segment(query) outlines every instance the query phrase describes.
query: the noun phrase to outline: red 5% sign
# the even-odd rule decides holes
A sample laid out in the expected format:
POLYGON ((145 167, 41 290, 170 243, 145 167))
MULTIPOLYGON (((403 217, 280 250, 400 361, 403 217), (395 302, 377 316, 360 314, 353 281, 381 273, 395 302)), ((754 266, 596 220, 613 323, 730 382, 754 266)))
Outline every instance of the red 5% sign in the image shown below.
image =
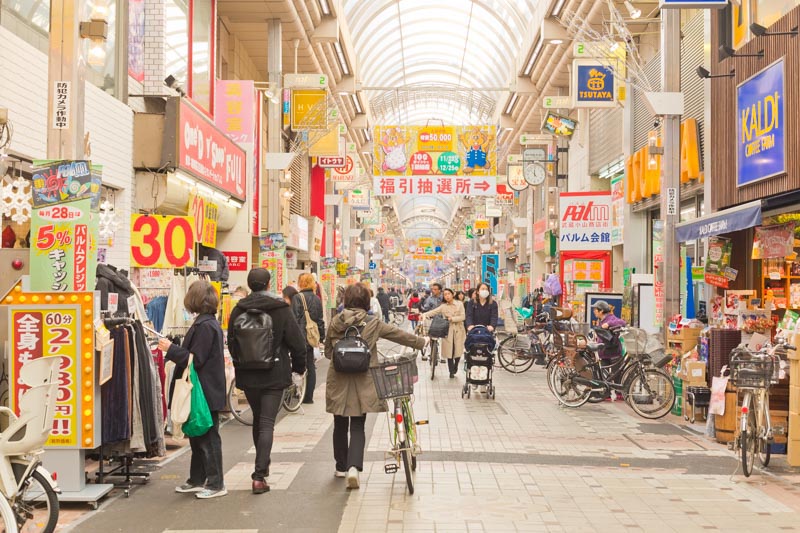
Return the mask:
POLYGON ((143 215, 133 214, 131 221, 131 255, 132 265, 137 267, 158 268, 180 268, 186 266, 193 266, 193 251, 195 240, 195 222, 193 217, 150 215, 143 215))

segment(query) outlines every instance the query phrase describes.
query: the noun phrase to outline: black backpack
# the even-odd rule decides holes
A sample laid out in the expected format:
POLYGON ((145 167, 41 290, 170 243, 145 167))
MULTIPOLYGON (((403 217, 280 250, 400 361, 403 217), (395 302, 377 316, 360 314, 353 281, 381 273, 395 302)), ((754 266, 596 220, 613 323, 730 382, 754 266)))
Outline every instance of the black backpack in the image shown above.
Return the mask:
POLYGON ((363 373, 368 371, 370 362, 371 352, 370 348, 366 341, 361 337, 361 329, 367 324, 363 322, 358 326, 349 326, 345 332, 345 336, 338 340, 334 345, 332 359, 334 369, 338 372, 351 374, 356 373, 363 373))
POLYGON ((262 310, 250 309, 238 315, 233 324, 239 353, 230 352, 235 367, 240 369, 263 370, 271 370, 279 359, 278 354, 273 352, 273 322, 271 316, 262 310))

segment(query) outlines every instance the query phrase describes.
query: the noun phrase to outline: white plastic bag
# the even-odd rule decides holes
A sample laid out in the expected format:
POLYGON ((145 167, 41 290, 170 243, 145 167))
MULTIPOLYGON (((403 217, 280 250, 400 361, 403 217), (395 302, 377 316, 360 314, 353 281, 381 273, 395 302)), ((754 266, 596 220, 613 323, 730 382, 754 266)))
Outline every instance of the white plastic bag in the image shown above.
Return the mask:
POLYGON ((719 415, 721 416, 725 414, 725 393, 729 379, 725 374, 728 366, 722 367, 721 375, 713 377, 712 382, 710 403, 708 413, 711 415, 719 415))

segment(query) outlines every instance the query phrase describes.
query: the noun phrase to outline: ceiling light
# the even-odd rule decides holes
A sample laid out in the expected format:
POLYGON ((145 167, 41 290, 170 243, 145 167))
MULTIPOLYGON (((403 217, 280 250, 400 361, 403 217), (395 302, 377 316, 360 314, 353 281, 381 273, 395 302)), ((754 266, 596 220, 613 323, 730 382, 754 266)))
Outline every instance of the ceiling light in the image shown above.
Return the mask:
POLYGON ((331 14, 330 6, 329 5, 328 0, 319 0, 319 5, 321 10, 323 14, 327 16, 331 14))
POLYGON ((339 64, 342 71, 345 76, 349 76, 350 74, 349 66, 348 66, 346 58, 341 45, 339 41, 334 42, 334 47, 339 64))
POLYGON ((641 17, 642 13, 640 9, 635 8, 629 0, 625 0, 624 4, 627 10, 631 19, 637 19, 641 17))
POLYGON ((540 35, 538 40, 530 57, 523 72, 524 76, 530 76, 534 65, 541 51, 543 45, 543 41, 540 35))
POLYGON ((359 115, 363 113, 363 111, 360 100, 358 96, 359 95, 352 93, 354 94, 350 94, 350 96, 356 111, 359 115))
POLYGON ((517 93, 513 93, 505 109, 504 113, 507 114, 511 114, 518 99, 518 95, 517 93))

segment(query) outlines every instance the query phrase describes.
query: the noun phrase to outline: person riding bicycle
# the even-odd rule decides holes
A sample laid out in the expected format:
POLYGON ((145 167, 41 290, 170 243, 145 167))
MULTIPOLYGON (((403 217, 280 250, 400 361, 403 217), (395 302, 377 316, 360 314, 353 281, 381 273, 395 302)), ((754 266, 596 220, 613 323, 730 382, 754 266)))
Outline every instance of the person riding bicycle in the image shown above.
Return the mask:
POLYGON ((426 313, 435 309, 441 305, 443 301, 442 290, 442 285, 438 283, 433 283, 431 286, 431 294, 426 298, 422 304, 421 309, 422 313, 426 313))
POLYGON ((447 360, 451 379, 455 378, 459 363, 464 350, 464 345, 466 337, 466 333, 464 328, 465 312, 464 307, 461 302, 455 299, 453 291, 448 288, 443 290, 444 303, 435 309, 422 315, 423 318, 427 318, 437 315, 441 315, 450 322, 447 336, 441 339, 441 356, 447 360))
POLYGON ((305 331, 301 330, 289 305, 283 299, 273 297, 267 294, 270 278, 269 272, 262 268, 254 268, 248 275, 248 285, 252 293, 238 302, 231 314, 228 330, 228 347, 235 361, 243 349, 250 348, 241 345, 237 336, 237 318, 249 311, 261 311, 269 315, 272 320, 273 353, 279 357, 274 367, 268 370, 235 368, 235 376, 237 387, 243 390, 253 413, 253 439, 256 450, 255 467, 251 475, 253 493, 258 494, 270 491, 266 480, 269 475, 270 457, 273 441, 274 427, 283 397, 283 391, 292 384, 292 372, 302 374, 306 372, 307 362, 306 354, 307 346, 305 331))
MULTIPOLYGON (((598 300, 592 307, 595 319, 595 328, 599 328, 602 330, 608 330, 626 326, 627 323, 613 314, 611 306, 605 300, 598 300)), ((597 335, 604 344, 598 354, 604 365, 609 365, 622 355, 622 346, 618 335, 611 332, 605 333, 598 330, 597 335)))

